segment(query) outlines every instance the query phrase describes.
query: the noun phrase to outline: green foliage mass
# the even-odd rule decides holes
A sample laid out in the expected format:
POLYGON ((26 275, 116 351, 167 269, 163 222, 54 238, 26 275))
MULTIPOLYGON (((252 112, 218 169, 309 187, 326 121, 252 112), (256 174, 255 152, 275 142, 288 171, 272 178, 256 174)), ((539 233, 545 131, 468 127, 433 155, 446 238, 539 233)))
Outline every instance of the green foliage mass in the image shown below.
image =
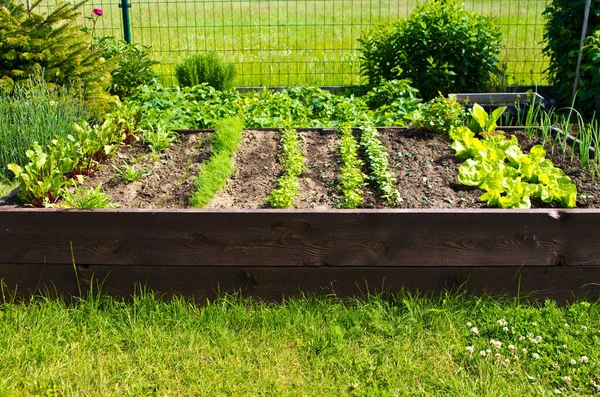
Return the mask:
POLYGON ((408 19, 381 25, 363 34, 359 39, 361 50, 362 75, 368 79, 369 84, 377 85, 383 80, 403 79, 408 78, 421 93, 424 99, 432 99, 439 91, 443 93, 456 92, 468 92, 485 88, 494 74, 498 73, 498 55, 501 50, 499 29, 490 16, 484 16, 464 10, 462 2, 458 0, 430 0, 418 6, 408 19))
POLYGON ((196 208, 203 208, 210 202, 215 195, 226 183, 229 177, 236 171, 233 162, 233 156, 237 150, 242 137, 242 132, 244 128, 243 121, 236 117, 232 117, 221 120, 215 124, 215 132, 211 140, 212 148, 212 152, 211 156, 207 162, 201 169, 194 182, 197 189, 190 199, 191 205, 196 208))
POLYGON ((455 99, 439 96, 425 103, 421 108, 420 112, 415 121, 415 125, 420 128, 424 128, 432 132, 437 133, 446 134, 450 131, 452 127, 458 127, 464 125, 465 119, 465 112, 463 107, 455 99))
POLYGON ((94 103, 94 108, 100 112, 112 101, 106 91, 110 84, 110 73, 112 66, 103 60, 101 51, 90 49, 90 38, 76 22, 80 17, 80 8, 87 0, 76 4, 66 3, 59 4, 47 14, 41 14, 34 12, 41 0, 33 1, 30 13, 23 4, 10 0, 3 0, 0 4, 0 86, 9 91, 13 89, 15 83, 25 81, 32 76, 41 75, 47 82, 81 90, 85 99, 94 103))
POLYGON ((72 123, 90 119, 90 112, 78 95, 63 88, 51 89, 43 80, 33 79, 24 85, 17 84, 10 95, 0 89, 0 179, 9 177, 7 166, 10 162, 22 166, 29 162, 25 154, 27 149, 31 148, 34 141, 45 147, 57 136, 65 137, 72 132, 72 123))
POLYGON ((123 40, 115 38, 111 36, 104 36, 95 40, 92 49, 102 51, 102 57, 112 62, 115 65, 111 72, 112 80, 111 84, 108 88, 108 92, 123 98, 132 94, 143 85, 152 85, 158 78, 152 67, 159 63, 149 58, 149 47, 135 44, 128 44, 123 40))
MULTIPOLYGON (((548 70, 550 83, 559 90, 561 101, 564 106, 570 106, 572 102, 572 91, 575 80, 576 67, 581 38, 586 0, 552 0, 543 13, 546 20, 544 36, 545 45, 543 52, 550 60, 548 70)), ((588 115, 600 111, 600 77, 598 70, 600 53, 598 49, 598 32, 600 28, 600 2, 592 0, 589 17, 588 28, 586 33, 588 49, 583 53, 581 74, 578 84, 578 93, 574 104, 577 109, 588 115)))
POLYGON ((281 145, 283 149, 280 157, 280 161, 284 170, 284 174, 278 179, 277 183, 278 187, 267 197, 266 201, 268 205, 274 208, 291 208, 294 204, 294 200, 299 192, 299 183, 298 179, 305 170, 305 159, 300 146, 300 139, 295 128, 287 127, 281 131, 281 145))
POLYGON ((364 200, 362 196, 365 183, 365 176, 361 170, 363 163, 359 156, 359 146, 354 137, 352 132, 352 128, 348 125, 344 125, 339 127, 340 143, 340 155, 341 161, 339 181, 339 189, 341 193, 340 201, 343 208, 357 208, 364 200))
POLYGON ((234 64, 230 62, 224 62, 217 56, 215 52, 209 52, 205 54, 199 54, 191 56, 185 59, 183 63, 176 66, 175 70, 175 74, 180 86, 185 86, 189 87, 204 83, 206 83, 217 90, 222 91, 233 88, 233 84, 236 74, 234 64))

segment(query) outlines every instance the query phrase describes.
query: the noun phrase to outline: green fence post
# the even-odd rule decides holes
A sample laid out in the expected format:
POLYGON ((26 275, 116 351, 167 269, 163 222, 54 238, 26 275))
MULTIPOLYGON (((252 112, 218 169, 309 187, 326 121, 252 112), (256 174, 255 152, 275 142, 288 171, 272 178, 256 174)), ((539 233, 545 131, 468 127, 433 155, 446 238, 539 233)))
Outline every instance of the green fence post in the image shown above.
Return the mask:
POLYGON ((129 44, 131 44, 131 27, 129 15, 129 8, 131 8, 131 4, 126 0, 121 0, 119 6, 122 10, 122 16, 123 28, 124 40, 129 44))

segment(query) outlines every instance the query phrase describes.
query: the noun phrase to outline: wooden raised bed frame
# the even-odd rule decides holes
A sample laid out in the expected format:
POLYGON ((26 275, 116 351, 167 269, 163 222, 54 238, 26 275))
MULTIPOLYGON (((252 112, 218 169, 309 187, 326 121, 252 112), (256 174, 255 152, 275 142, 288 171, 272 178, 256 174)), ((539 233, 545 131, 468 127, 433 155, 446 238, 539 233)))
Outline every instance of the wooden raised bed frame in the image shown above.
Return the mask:
POLYGON ((200 299, 215 297, 218 291, 236 291, 270 300, 305 292, 334 291, 340 295, 358 295, 365 292, 396 291, 405 288, 422 292, 461 288, 479 292, 519 294, 535 293, 536 298, 552 298, 563 301, 577 297, 598 298, 600 290, 600 210, 570 209, 501 210, 497 209, 454 210, 339 210, 321 211, 299 210, 146 210, 124 209, 98 210, 29 209, 0 206, 0 279, 19 296, 45 291, 76 295, 97 282, 102 283, 102 293, 118 296, 130 296, 136 284, 168 294, 182 294, 200 299))
MULTIPOLYGON (((23 296, 44 292, 76 295, 100 284, 103 293, 121 297, 130 296, 139 285, 168 295, 181 294, 201 300, 215 297, 219 292, 234 291, 267 299, 317 292, 334 292, 341 296, 398 291, 402 289, 424 292, 438 292, 451 289, 555 299, 562 302, 576 298, 598 299, 600 295, 600 209, 542 209, 520 210, 484 209, 428 209, 327 210, 200 210, 106 209, 102 210, 32 209, 3 206, 0 198, 0 277, 4 290, 23 296)), ((580 142, 568 135, 568 142, 578 150, 580 142)), ((501 127, 507 131, 524 127, 501 127)), ((590 157, 596 155, 590 147, 590 157)), ((553 128, 552 133, 563 133, 553 128)))

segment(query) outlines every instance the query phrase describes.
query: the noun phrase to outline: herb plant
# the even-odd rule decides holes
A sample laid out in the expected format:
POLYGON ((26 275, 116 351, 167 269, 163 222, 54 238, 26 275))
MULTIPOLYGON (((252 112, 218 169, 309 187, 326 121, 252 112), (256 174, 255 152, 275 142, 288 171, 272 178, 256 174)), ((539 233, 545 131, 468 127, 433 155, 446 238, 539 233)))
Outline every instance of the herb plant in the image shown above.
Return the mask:
POLYGON ((87 209, 110 208, 115 208, 116 206, 112 204, 110 198, 102 189, 102 184, 100 184, 95 188, 82 188, 75 183, 73 183, 73 187, 70 189, 63 189, 62 192, 63 201, 59 204, 63 207, 70 208, 87 209))
POLYGON ((209 52, 205 54, 199 54, 191 56, 185 59, 183 63, 176 66, 175 73, 178 81, 181 86, 194 86, 199 84, 206 83, 217 90, 222 91, 233 88, 233 84, 236 74, 234 65, 230 62, 224 62, 217 56, 215 52, 209 52))
POLYGON ((242 137, 242 132, 245 126, 240 118, 228 118, 220 121, 216 124, 215 132, 212 138, 212 153, 210 158, 200 171, 194 182, 197 189, 192 196, 190 200, 193 207, 198 208, 204 207, 211 201, 214 196, 226 183, 228 178, 236 171, 233 162, 233 156, 237 150, 242 137))
POLYGON ((124 181, 129 182, 137 181, 150 174, 150 173, 144 170, 137 170, 134 165, 125 162, 122 166, 118 167, 114 165, 112 165, 116 172, 114 176, 118 177, 124 181))
POLYGON ((283 175, 277 181, 277 187, 266 199, 266 203, 273 208, 288 208, 294 206, 294 200, 299 192, 299 183, 298 179, 304 171, 305 167, 305 160, 300 145, 300 140, 295 128, 287 127, 281 131, 281 145, 283 149, 280 158, 284 171, 283 175))
POLYGON ((365 154, 370 172, 370 178, 377 186, 382 198, 386 199, 390 206, 396 206, 401 199, 399 191, 395 186, 395 177, 388 167, 388 162, 387 149, 377 137, 378 135, 376 128, 369 126, 363 126, 360 140, 360 144, 365 154))
POLYGON ((340 201, 343 208, 356 208, 361 205, 364 200, 362 196, 365 183, 365 176, 361 170, 363 163, 359 156, 359 146, 354 137, 352 132, 352 128, 348 125, 343 125, 338 130, 340 137, 340 151, 341 163, 339 181, 339 189, 341 193, 340 201))
POLYGON ((464 108, 454 99, 445 97, 440 95, 426 103, 420 108, 420 114, 416 116, 415 125, 420 128, 423 128, 435 133, 446 134, 454 127, 458 127, 464 125, 465 113, 464 108))
POLYGON ((178 136, 176 133, 160 124, 158 124, 155 129, 149 130, 144 132, 143 136, 143 140, 148 146, 153 153, 161 152, 167 149, 171 143, 177 140, 178 136))

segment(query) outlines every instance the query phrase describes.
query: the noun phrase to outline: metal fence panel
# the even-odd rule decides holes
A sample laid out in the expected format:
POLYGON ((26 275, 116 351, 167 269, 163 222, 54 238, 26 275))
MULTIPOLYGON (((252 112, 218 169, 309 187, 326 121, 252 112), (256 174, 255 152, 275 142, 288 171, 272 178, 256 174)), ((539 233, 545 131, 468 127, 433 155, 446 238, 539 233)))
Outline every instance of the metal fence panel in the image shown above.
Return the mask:
MULTIPOLYGON (((407 17, 417 4, 417 0, 163 0, 132 0, 130 11, 132 42, 151 46, 151 56, 162 64, 157 69, 165 84, 176 84, 173 74, 174 66, 190 54, 215 50, 223 59, 235 62, 238 73, 236 84, 240 86, 268 86, 310 84, 321 85, 350 85, 360 83, 360 64, 357 38, 366 30, 379 23, 407 17)), ((505 46, 501 59, 513 84, 542 84, 547 82, 543 73, 548 61, 542 56, 543 22, 542 12, 550 0, 466 0, 465 9, 494 16, 503 33, 502 39, 505 46)), ((90 0, 82 10, 87 16, 93 8, 101 8, 105 14, 99 20, 95 34, 124 37, 119 0, 90 0)), ((54 1, 44 2, 43 7, 49 7, 54 1)))

